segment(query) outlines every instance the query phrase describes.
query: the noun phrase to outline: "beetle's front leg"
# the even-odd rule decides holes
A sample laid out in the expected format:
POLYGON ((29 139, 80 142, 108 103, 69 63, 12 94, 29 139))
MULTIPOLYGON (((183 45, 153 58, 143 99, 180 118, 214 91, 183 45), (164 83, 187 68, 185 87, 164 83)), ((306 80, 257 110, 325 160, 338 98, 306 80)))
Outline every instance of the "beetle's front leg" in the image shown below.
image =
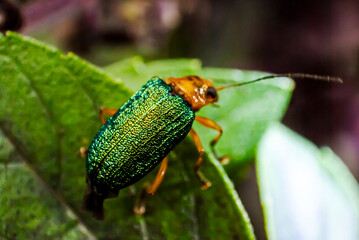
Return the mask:
POLYGON ((203 159, 204 148, 203 147, 201 143, 200 139, 198 135, 192 127, 190 131, 191 132, 189 132, 196 146, 199 153, 199 157, 194 168, 195 170, 196 175, 201 182, 201 187, 203 191, 211 186, 211 182, 207 180, 199 169, 202 163, 203 159))
POLYGON ((222 127, 220 126, 212 120, 204 117, 196 116, 195 119, 197 122, 204 126, 218 131, 219 132, 217 136, 210 142, 211 149, 214 155, 222 164, 226 164, 228 163, 230 159, 229 156, 225 156, 219 157, 217 153, 214 148, 214 146, 218 141, 222 135, 223 131, 222 127))
POLYGON ((119 110, 117 109, 107 108, 101 107, 99 114, 100 114, 100 117, 102 124, 105 124, 106 120, 105 121, 104 115, 112 116, 119 110))
POLYGON ((168 161, 168 157, 165 157, 162 162, 160 168, 152 185, 148 188, 143 189, 143 190, 141 193, 139 201, 134 208, 134 212, 139 215, 143 215, 144 214, 146 209, 145 205, 146 199, 154 194, 160 185, 163 180, 165 174, 167 169, 168 161), (146 193, 147 191, 147 195, 146 193))

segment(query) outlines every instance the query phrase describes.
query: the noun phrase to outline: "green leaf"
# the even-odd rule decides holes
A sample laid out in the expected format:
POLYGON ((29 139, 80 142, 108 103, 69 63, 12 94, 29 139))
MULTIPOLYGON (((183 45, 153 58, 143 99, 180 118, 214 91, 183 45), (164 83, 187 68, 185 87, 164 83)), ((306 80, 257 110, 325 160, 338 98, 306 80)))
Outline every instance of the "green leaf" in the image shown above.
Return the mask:
MULTIPOLYGON (((231 161, 226 169, 230 174, 232 178, 238 178, 238 167, 254 157, 255 148, 267 127, 272 123, 280 120, 283 116, 288 105, 294 86, 294 82, 287 78, 277 78, 236 88, 231 88, 219 92, 219 96, 218 107, 208 106, 200 110, 197 115, 210 118, 223 127, 223 135, 216 146, 216 148, 220 155, 230 155, 231 161)), ((253 80, 269 73, 249 71, 243 71, 235 69, 213 68, 201 68, 200 62, 195 59, 178 59, 160 60, 144 63, 142 59, 138 57, 134 57, 111 65, 105 68, 105 71, 124 82, 134 90, 138 89, 142 85, 152 76, 168 77, 173 76, 177 77, 189 75, 197 75, 214 80, 215 86, 226 86, 238 82, 243 82, 253 80)), ((209 142, 219 133, 195 123, 194 127, 199 134, 205 148, 206 152, 210 152, 209 142)))
POLYGON ((52 239, 64 238, 65 239, 88 239, 93 237, 79 221, 73 215, 65 203, 58 201, 46 184, 42 182, 36 174, 21 159, 21 157, 2 133, 0 131, 0 191, 2 194, 0 198, 0 239, 35 239, 39 236, 45 236, 52 239), (21 230, 26 229, 26 231, 21 230))
POLYGON ((359 239, 359 186, 344 164, 329 148, 318 149, 315 145, 283 126, 278 124, 270 128, 263 137, 259 146, 257 156, 257 171, 260 194, 264 212, 267 234, 269 239, 341 239, 352 240, 359 239))
MULTIPOLYGON (((100 70, 72 54, 64 55, 60 52, 34 40, 9 32, 6 37, 0 37, 0 127, 3 137, 0 136, 0 152, 1 180, 0 213, 9 213, 0 220, 0 234, 15 238, 34 236, 38 239, 90 238, 95 237, 101 239, 117 238, 128 239, 220 239, 255 239, 249 219, 233 186, 222 167, 211 155, 205 157, 202 172, 212 181, 213 187, 203 192, 193 170, 194 164, 198 157, 195 146, 187 138, 169 156, 169 166, 164 181, 154 196, 148 201, 146 214, 142 216, 135 215, 133 209, 145 182, 151 182, 155 176, 156 170, 135 185, 120 191, 118 198, 105 200, 106 221, 100 222, 96 221, 88 214, 81 211, 82 196, 85 188, 85 160, 76 155, 80 147, 87 146, 100 127, 98 112, 101 106, 118 108, 133 94, 122 83, 116 82, 100 70), (13 224, 13 212, 17 213, 18 225, 13 224), (52 211, 51 222, 44 220, 52 211), (54 230, 52 224, 58 224, 59 228, 54 230), (15 204, 16 199, 23 199, 15 204)), ((182 63, 178 59, 178 64, 185 66, 187 60, 182 63)))
POLYGON ((145 63, 142 58, 138 57, 134 57, 132 58, 120 61, 105 67, 105 71, 114 77, 124 82, 131 90, 136 91, 150 79, 151 77, 156 76, 164 77, 173 76, 183 76, 193 74, 197 74, 201 69, 201 62, 196 59, 180 59, 158 60, 145 63))

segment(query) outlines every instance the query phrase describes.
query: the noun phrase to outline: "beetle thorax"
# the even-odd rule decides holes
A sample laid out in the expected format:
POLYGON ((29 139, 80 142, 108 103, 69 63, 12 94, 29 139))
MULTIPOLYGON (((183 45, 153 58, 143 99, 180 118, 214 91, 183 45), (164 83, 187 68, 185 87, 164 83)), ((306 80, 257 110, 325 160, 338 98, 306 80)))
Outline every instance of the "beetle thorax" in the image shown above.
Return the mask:
POLYGON ((192 110, 197 111, 204 106, 216 102, 218 98, 217 92, 214 86, 212 85, 211 80, 207 80, 196 76, 187 76, 180 78, 175 78, 171 77, 164 80, 172 89, 173 93, 181 97, 191 106, 192 110))

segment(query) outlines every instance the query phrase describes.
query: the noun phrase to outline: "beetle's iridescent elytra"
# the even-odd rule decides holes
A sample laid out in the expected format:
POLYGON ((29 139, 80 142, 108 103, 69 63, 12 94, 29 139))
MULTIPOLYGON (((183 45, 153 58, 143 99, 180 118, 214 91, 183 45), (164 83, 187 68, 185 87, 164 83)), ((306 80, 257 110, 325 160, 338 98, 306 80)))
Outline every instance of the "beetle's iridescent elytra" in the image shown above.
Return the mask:
POLYGON ((198 149, 199 157, 194 167, 195 172, 202 185, 202 189, 209 188, 211 184, 200 171, 204 151, 199 137, 192 127, 193 122, 196 121, 207 127, 218 131, 218 135, 211 141, 212 148, 222 135, 222 128, 212 120, 204 117, 195 116, 195 112, 207 105, 218 101, 218 91, 231 87, 238 86, 276 77, 311 78, 320 80, 339 81, 342 79, 304 74, 279 74, 264 77, 249 82, 239 83, 230 86, 215 88, 211 81, 197 76, 190 76, 179 78, 171 78, 162 79, 154 77, 129 99, 119 110, 102 108, 100 114, 103 125, 88 147, 86 164, 87 172, 87 186, 83 205, 85 209, 93 213, 94 217, 98 219, 103 219, 103 201, 108 198, 117 196, 120 189, 124 188, 136 182, 150 172, 162 161, 161 167, 153 184, 148 190, 148 194, 152 195, 160 185, 167 167, 167 156, 174 148, 189 133, 198 149), (108 115, 112 116, 106 123, 103 115, 108 115))

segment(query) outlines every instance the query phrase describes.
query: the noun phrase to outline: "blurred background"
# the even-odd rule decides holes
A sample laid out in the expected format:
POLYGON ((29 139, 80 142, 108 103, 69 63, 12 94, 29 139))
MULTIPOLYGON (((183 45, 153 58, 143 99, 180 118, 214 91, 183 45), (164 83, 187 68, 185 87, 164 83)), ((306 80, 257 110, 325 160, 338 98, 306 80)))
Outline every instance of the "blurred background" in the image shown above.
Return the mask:
MULTIPOLYGON (((340 156, 357 179, 359 179, 359 96, 358 92, 359 62, 359 0, 292 0, 245 0, 241 1, 227 0, 218 1, 212 0, 70 0, 0 0, 0 31, 13 30, 56 46, 64 51, 71 51, 99 66, 105 66, 116 61, 138 55, 147 60, 163 58, 199 58, 204 66, 227 67, 251 70, 259 70, 278 73, 299 72, 338 76, 342 77, 345 83, 341 85, 307 80, 298 80, 289 109, 284 118, 283 122, 295 131, 312 141, 319 146, 328 145, 340 156)), ((248 173, 248 178, 236 187, 252 220, 258 238, 263 239, 265 235, 258 196, 254 169, 248 173)))

